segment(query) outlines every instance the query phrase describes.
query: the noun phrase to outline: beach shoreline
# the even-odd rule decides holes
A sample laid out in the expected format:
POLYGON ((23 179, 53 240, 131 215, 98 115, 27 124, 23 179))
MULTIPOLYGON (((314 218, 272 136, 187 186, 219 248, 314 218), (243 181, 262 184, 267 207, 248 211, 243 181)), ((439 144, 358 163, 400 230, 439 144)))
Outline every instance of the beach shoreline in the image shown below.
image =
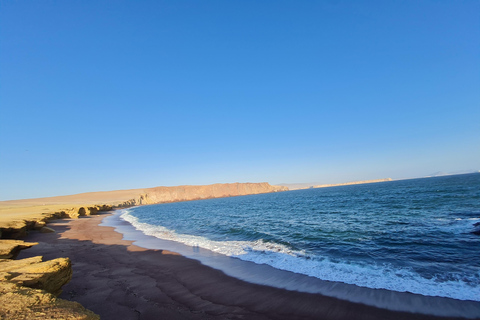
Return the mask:
POLYGON ((171 319, 237 319, 241 318, 254 319, 447 319, 445 317, 394 311, 374 307, 317 294, 297 292, 246 282, 171 251, 146 249, 135 245, 129 240, 123 240, 123 235, 115 231, 115 227, 101 226, 102 220, 112 213, 104 213, 93 216, 51 221, 49 225, 56 233, 44 234, 32 231, 24 240, 40 242, 37 246, 21 252, 19 258, 25 258, 41 255, 46 259, 70 257, 73 268, 73 276, 70 282, 64 286, 60 298, 79 302, 86 308, 98 314, 104 319, 156 319, 160 317, 171 319))

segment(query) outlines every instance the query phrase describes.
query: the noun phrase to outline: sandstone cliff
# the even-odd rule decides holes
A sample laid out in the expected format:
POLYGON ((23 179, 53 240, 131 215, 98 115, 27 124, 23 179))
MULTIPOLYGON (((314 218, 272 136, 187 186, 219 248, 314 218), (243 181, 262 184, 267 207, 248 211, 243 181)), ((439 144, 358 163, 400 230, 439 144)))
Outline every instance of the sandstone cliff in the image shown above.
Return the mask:
POLYGON ((232 183, 230 184, 218 184, 199 186, 192 186, 160 187, 145 189, 144 192, 134 199, 130 200, 129 204, 135 205, 152 204, 183 201, 226 197, 266 193, 285 191, 289 189, 282 186, 273 186, 267 183, 232 183))

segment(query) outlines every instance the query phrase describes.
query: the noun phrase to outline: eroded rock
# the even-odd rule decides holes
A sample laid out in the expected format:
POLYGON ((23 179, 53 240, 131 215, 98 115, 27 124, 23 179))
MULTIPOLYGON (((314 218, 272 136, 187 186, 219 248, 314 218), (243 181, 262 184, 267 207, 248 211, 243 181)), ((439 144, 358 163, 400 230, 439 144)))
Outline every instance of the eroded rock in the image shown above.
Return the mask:
POLYGON ((37 256, 29 258, 17 260, 5 259, 0 259, 0 319, 66 319, 99 320, 99 316, 86 309, 78 303, 56 298, 61 292, 61 287, 71 279, 72 274, 71 261, 67 258, 60 258, 43 262, 41 256, 37 256))
POLYGON ((15 239, 23 237, 27 235, 27 222, 24 220, 17 220, 13 221, 10 221, 1 225, 0 224, 0 229, 1 237, 4 239, 15 239))
POLYGON ((91 311, 86 309, 78 303, 57 298, 54 295, 42 290, 20 286, 14 283, 0 281, 0 319, 61 319, 84 320, 98 320, 101 318, 91 311))
POLYGON ((36 221, 34 227, 35 230, 39 230, 43 228, 44 226, 45 228, 46 222, 44 221, 36 221))
POLYGON ((55 230, 51 228, 44 226, 46 227, 42 227, 40 230, 40 232, 45 233, 55 233, 55 230))
POLYGON ((18 255, 21 250, 26 249, 38 244, 37 242, 33 243, 34 242, 25 242, 20 240, 16 240, 4 239, 5 240, 0 240, 0 259, 15 259, 18 255))
MULTIPOLYGON (((12 274, 9 280, 7 281, 24 286, 37 289, 42 289, 50 293, 58 296, 61 292, 61 287, 71 279, 72 271, 70 259, 66 258, 57 258, 57 259, 41 262, 31 260, 26 263, 21 260, 16 260, 6 263, 9 270, 5 272, 12 274), (12 267, 18 262, 18 267, 14 269, 12 267)), ((1 269, 1 265, 6 262, 0 264, 0 271, 1 269)))

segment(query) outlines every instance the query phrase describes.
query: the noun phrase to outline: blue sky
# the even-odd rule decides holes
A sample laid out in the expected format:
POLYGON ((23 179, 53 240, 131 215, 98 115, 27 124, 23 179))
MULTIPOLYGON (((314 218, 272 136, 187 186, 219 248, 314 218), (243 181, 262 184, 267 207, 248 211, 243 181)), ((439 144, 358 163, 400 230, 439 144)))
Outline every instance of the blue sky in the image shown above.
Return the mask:
POLYGON ((480 170, 480 1, 95 1, 0 1, 0 200, 61 195, 81 192, 189 184, 208 184, 220 182, 258 182, 283 183, 306 182, 331 183, 390 177, 394 179, 423 176, 439 171, 480 170))

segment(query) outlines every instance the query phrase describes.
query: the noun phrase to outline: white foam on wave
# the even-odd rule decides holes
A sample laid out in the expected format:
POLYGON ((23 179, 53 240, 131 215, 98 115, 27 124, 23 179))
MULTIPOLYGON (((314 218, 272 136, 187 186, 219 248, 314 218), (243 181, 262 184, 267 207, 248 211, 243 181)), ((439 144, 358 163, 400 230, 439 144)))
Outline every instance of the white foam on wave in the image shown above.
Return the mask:
POLYGON ((213 241, 204 237, 182 234, 177 234, 174 230, 141 222, 126 209, 120 217, 145 234, 161 239, 179 242, 192 247, 199 247, 228 256, 260 264, 266 264, 278 269, 315 277, 320 279, 357 285, 363 287, 378 289, 386 289, 401 292, 410 292, 423 295, 445 297, 462 300, 480 301, 480 270, 475 274, 463 275, 456 280, 448 281, 442 281, 436 278, 427 279, 408 269, 399 269, 389 265, 360 265, 352 263, 332 261, 326 258, 310 257, 304 252, 292 250, 285 246, 260 240, 252 241, 213 241))
POLYGON ((472 231, 474 227, 474 224, 480 221, 480 218, 457 218, 449 219, 443 218, 438 218, 434 220, 441 222, 434 227, 439 231, 457 234, 468 233, 472 231))
POLYGON ((179 242, 192 247, 200 247, 218 253, 235 257, 245 255, 250 252, 273 252, 290 255, 301 255, 301 252, 296 252, 283 245, 262 241, 264 240, 248 241, 218 241, 210 240, 204 237, 184 234, 179 234, 174 231, 164 227, 140 222, 137 218, 129 213, 129 211, 125 211, 120 217, 131 224, 137 229, 147 235, 154 236, 161 239, 179 242))

